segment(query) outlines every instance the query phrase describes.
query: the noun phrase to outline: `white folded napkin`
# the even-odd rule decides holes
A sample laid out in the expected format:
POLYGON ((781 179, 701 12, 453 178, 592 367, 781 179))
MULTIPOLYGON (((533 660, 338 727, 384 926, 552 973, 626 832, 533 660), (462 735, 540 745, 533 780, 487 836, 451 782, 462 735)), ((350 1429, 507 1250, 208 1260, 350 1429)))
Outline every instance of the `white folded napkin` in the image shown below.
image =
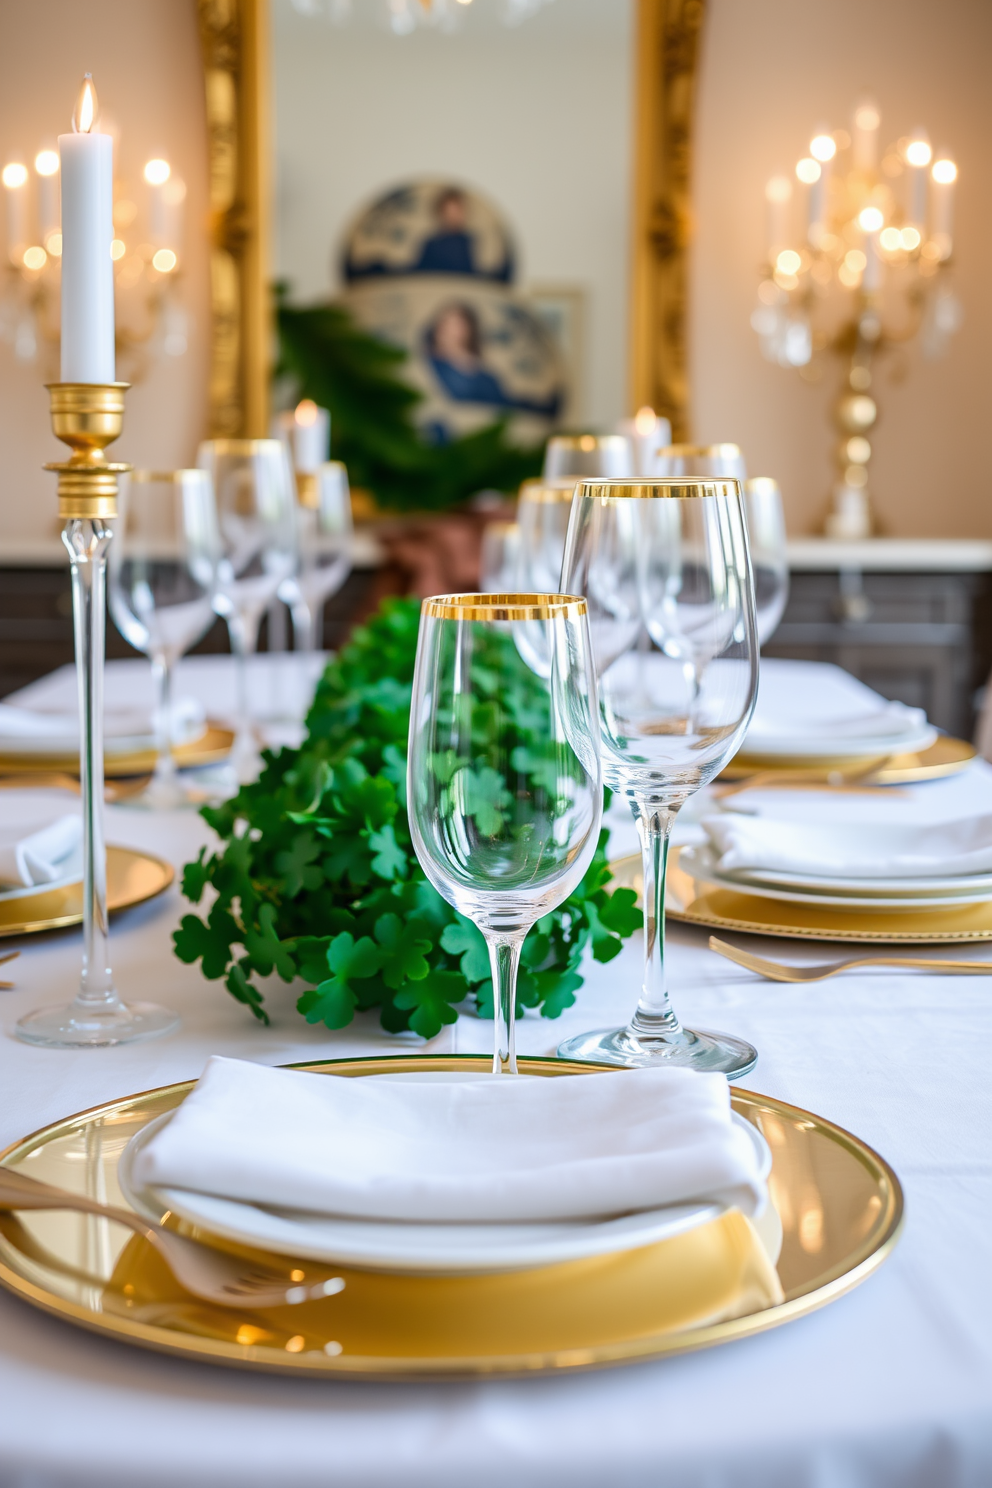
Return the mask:
POLYGON ((912 740, 914 748, 921 746, 916 741, 933 735, 923 710, 890 701, 831 664, 797 663, 775 659, 768 663, 763 659, 757 704, 745 738, 744 750, 783 752, 791 746, 808 753, 812 744, 827 750, 831 743, 845 744, 898 745, 904 740, 912 740))
POLYGON ((842 713, 819 715, 807 711, 792 713, 756 710, 747 733, 748 744, 756 745, 764 738, 793 738, 805 742, 812 739, 834 739, 847 741, 886 739, 914 735, 927 725, 925 711, 895 702, 885 702, 882 706, 857 709, 842 713))
POLYGON ((195 1088, 170 1120, 136 1156, 133 1175, 138 1184, 190 1189, 243 1201, 344 1216, 409 1221, 541 1221, 616 1214, 707 1198, 756 1213, 765 1195, 753 1145, 732 1120, 726 1078, 679 1069, 646 1069, 553 1078, 502 1077, 443 1081, 367 1077, 358 1079, 289 1071, 213 1056, 195 1088))
MULTIPOLYGON (((78 713, 25 708, 7 703, 0 703, 0 744, 12 749, 34 749, 78 748, 79 739, 78 713)), ((104 734, 107 742, 127 740, 149 740, 154 732, 151 711, 142 708, 114 709, 107 708, 104 718, 104 734)), ((177 700, 172 709, 172 736, 175 743, 184 743, 196 738, 203 732, 205 714, 202 705, 194 698, 182 698, 177 700)))
POLYGON ((992 872, 992 814, 944 822, 914 824, 798 821, 728 812, 704 817, 703 824, 721 872, 770 870, 828 877, 885 878, 934 878, 992 872))
POLYGON ((82 838, 82 819, 78 813, 63 815, 46 824, 26 825, 12 825, 0 822, 0 885, 33 886, 54 882, 67 876, 74 866, 82 838))

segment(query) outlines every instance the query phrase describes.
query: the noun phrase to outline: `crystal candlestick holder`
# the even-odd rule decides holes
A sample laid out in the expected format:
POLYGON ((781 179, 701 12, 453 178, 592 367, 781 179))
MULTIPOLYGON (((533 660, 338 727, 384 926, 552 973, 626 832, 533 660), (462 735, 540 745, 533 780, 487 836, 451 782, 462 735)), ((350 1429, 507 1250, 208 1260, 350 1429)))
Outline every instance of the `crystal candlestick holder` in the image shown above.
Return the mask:
POLYGON ((73 451, 69 461, 45 466, 58 474, 59 514, 63 522, 62 539, 70 558, 80 723, 80 775, 83 821, 83 954, 79 993, 68 1006, 42 1009, 26 1015, 15 1025, 18 1037, 33 1044, 54 1047, 106 1046, 159 1036, 178 1026, 179 1016, 153 1003, 123 1003, 115 989, 109 954, 104 810, 103 693, 105 648, 106 560, 116 514, 117 476, 131 467, 107 462, 104 450, 122 433, 125 384, 50 384, 52 431, 73 451))

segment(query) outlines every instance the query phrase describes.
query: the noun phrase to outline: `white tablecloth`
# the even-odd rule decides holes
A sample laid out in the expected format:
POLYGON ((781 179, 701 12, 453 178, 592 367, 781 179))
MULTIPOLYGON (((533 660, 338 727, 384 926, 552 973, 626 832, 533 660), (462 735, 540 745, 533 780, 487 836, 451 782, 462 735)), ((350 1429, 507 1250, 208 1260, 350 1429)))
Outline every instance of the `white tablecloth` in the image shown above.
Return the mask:
MULTIPOLYGON (((907 1190, 907 1228, 893 1256, 863 1286, 816 1314, 764 1335, 704 1353, 577 1377, 407 1385, 285 1379, 189 1364, 89 1336, 0 1292, 0 1488, 198 1488, 203 1485, 369 1488, 549 1488, 979 1488, 992 1483, 992 1111, 988 1071, 992 1037, 992 982, 877 971, 806 987, 764 983, 707 951, 705 933, 671 925, 670 978, 684 1020, 744 1035, 761 1053, 747 1086, 812 1109, 860 1134, 893 1164, 907 1190)), ((424 1047, 415 1037, 389 1038, 370 1014, 338 1034, 303 1024, 286 989, 273 993, 273 1027, 262 1029, 220 986, 174 960, 169 938, 184 905, 176 890, 113 921, 113 962, 121 992, 165 1001, 184 1015, 179 1034, 147 1045, 75 1053, 29 1048, 9 1032, 23 1011, 74 995, 81 939, 75 930, 22 943, 14 992, 0 992, 0 1147, 50 1121, 117 1095, 196 1076, 211 1052, 274 1063, 424 1047)), ((523 1053, 548 1053, 568 1034, 626 1018, 636 997, 640 950, 638 936, 608 967, 589 965, 577 1006, 555 1023, 527 1016, 517 1034, 523 1053)), ((208 835, 195 815, 156 816, 119 807, 108 809, 109 840, 156 851, 180 866, 208 835)), ((923 816, 992 809, 992 768, 980 763, 964 776, 913 790, 923 816)), ((491 1025, 467 1017, 433 1041, 432 1049, 464 1052, 491 1048, 491 1025)), ((749 940, 758 952, 809 960, 828 958, 837 948, 749 940)))

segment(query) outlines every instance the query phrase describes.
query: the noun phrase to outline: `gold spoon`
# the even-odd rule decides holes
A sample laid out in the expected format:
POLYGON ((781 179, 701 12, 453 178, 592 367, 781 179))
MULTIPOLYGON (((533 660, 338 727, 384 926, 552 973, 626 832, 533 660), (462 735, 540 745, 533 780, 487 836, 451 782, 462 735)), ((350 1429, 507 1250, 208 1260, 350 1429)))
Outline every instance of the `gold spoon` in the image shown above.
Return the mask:
POLYGON ((848 969, 875 966, 922 969, 950 973, 992 974, 992 962, 962 961, 943 959, 926 959, 903 956, 876 956, 856 957, 826 964, 794 966, 762 958, 730 945, 711 935, 708 942, 710 949, 744 968, 773 981, 795 983, 819 981, 848 969))

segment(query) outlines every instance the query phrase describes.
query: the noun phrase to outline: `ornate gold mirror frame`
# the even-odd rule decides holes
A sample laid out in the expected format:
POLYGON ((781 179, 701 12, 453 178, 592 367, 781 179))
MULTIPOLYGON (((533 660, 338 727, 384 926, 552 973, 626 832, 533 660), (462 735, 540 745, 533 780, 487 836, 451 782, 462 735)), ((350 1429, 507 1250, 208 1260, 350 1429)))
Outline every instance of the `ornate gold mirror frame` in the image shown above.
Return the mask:
MULTIPOLYGON (((209 420, 211 436, 264 436, 268 430, 268 396, 272 340, 269 247, 271 121, 270 88, 269 0, 197 0, 204 59, 210 163, 212 340, 209 420)), ((691 228, 691 145, 696 73, 706 0, 636 0, 635 135, 633 189, 630 388, 633 407, 648 405, 671 420, 675 440, 688 438, 689 398, 686 359, 686 261, 691 228)))
POLYGON ((261 437, 267 436, 271 345, 270 264, 270 65, 268 0, 197 0, 204 65, 209 162, 212 332, 208 424, 210 437, 232 436, 261 437))

